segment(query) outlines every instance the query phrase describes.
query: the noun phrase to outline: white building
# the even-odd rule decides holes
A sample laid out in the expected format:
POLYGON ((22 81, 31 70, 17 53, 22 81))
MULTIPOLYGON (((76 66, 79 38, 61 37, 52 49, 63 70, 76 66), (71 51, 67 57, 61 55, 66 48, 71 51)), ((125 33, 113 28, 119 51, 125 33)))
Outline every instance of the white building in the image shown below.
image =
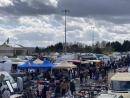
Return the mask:
POLYGON ((0 45, 0 56, 13 56, 14 54, 14 48, 10 46, 5 43, 2 45, 0 45))
POLYGON ((22 56, 28 55, 32 55, 34 51, 34 48, 28 47, 24 47, 20 45, 13 45, 5 43, 1 45, 0 46, 0 56, 9 56, 9 57, 21 55, 22 56))

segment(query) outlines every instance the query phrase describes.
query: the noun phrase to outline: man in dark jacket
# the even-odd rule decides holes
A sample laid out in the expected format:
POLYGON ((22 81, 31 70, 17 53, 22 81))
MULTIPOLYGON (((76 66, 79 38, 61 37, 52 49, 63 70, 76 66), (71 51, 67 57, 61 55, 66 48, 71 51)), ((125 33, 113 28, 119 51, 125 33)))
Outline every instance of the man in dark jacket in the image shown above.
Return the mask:
POLYGON ((61 92, 60 83, 56 83, 55 94, 55 98, 60 98, 61 96, 61 92))
POLYGON ((70 82, 70 89, 72 96, 76 90, 75 88, 75 84, 73 80, 70 82))

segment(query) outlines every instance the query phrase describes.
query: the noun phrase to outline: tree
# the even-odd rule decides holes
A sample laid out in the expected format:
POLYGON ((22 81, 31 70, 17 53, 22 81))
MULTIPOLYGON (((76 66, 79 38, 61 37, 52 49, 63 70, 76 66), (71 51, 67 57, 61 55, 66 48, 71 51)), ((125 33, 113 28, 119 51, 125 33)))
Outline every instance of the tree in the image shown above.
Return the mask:
POLYGON ((37 46, 35 49, 35 53, 40 53, 41 51, 41 49, 37 46))
POLYGON ((109 42, 105 44, 107 45, 104 47, 111 47, 111 43, 109 42))
POLYGON ((56 51, 57 52, 63 52, 63 44, 62 43, 58 43, 54 46, 56 51))
POLYGON ((122 50, 122 46, 120 42, 116 41, 117 42, 112 42, 111 45, 114 50, 114 51, 121 52, 122 50))
POLYGON ((130 51, 130 41, 126 40, 126 42, 125 40, 122 46, 122 50, 125 51, 130 51))
POLYGON ((105 48, 107 43, 106 41, 102 41, 100 46, 102 47, 100 48, 105 48))
POLYGON ((95 47, 101 47, 101 45, 99 41, 97 41, 95 45, 95 47))
POLYGON ((78 52, 79 48, 77 44, 73 44, 71 47, 71 52, 78 52))
POLYGON ((98 53, 101 54, 102 52, 101 48, 97 47, 95 47, 93 51, 94 53, 98 53))
POLYGON ((86 53, 91 52, 92 52, 92 48, 93 47, 89 46, 86 45, 84 49, 84 52, 88 52, 86 53))

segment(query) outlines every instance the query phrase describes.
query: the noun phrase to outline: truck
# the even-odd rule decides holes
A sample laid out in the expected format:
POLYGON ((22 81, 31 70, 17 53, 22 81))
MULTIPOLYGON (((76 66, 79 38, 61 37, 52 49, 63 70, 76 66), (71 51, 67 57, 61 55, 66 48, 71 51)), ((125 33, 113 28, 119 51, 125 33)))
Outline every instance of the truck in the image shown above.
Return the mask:
POLYGON ((100 94, 97 98, 125 98, 130 98, 130 73, 126 72, 122 72, 124 73, 116 73, 111 77, 110 82, 110 89, 109 89, 107 94, 106 95, 106 97, 105 96, 105 95, 100 94), (112 96, 109 96, 110 95, 112 96), (113 97, 114 96, 116 97, 113 97))

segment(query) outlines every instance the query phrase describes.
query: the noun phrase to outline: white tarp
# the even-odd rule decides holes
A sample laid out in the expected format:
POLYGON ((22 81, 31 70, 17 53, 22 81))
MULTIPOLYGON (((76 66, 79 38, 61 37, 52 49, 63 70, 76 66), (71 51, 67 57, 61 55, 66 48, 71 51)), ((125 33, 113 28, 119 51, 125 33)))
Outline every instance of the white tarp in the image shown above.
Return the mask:
POLYGON ((54 68, 59 68, 63 69, 68 68, 76 68, 77 66, 70 62, 64 61, 60 62, 62 63, 57 63, 54 68))
POLYGON ((62 61, 66 61, 73 60, 77 59, 77 55, 75 54, 67 53, 66 55, 62 55, 56 59, 56 63, 58 63, 62 61))

